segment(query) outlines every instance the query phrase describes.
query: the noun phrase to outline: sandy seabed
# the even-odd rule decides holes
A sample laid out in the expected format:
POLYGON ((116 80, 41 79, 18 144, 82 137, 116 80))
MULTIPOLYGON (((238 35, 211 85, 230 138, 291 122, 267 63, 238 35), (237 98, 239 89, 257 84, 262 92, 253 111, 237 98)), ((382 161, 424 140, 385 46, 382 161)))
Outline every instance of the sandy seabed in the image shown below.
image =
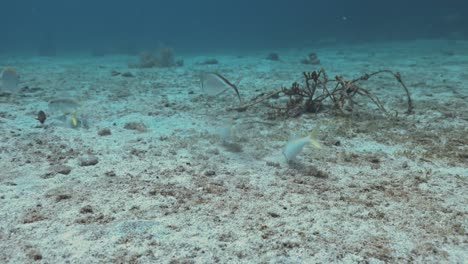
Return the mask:
POLYGON ((468 263, 468 41, 413 41, 348 46, 278 50, 280 61, 265 60, 269 51, 233 54, 178 55, 186 62, 183 67, 142 69, 128 68, 127 63, 138 59, 134 56, 112 55, 97 58, 87 55, 60 55, 50 58, 24 55, 0 56, 0 67, 14 67, 22 78, 18 95, 0 96, 0 263, 460 263, 468 263), (218 97, 207 97, 200 89, 200 71, 218 71, 235 83, 240 81, 239 90, 244 101, 303 80, 301 72, 316 70, 321 66, 304 65, 299 62, 311 51, 316 52, 329 76, 342 75, 349 79, 381 69, 400 71, 411 92, 416 113, 407 116, 405 93, 396 81, 389 75, 378 76, 360 84, 381 99, 392 116, 385 116, 363 97, 349 116, 329 111, 292 118, 273 117, 272 109, 261 103, 242 112, 225 110, 238 104, 236 95, 229 91, 218 97), (51 114, 42 126, 35 118, 40 109, 48 114, 48 102, 56 98, 73 98, 81 103, 78 128, 71 128, 68 121, 51 114), (286 163, 282 150, 290 136, 307 134, 316 129, 322 149, 306 147, 293 163, 286 163), (218 133, 227 127, 237 131, 228 145, 218 133), (215 57, 220 64, 206 65, 198 63, 215 57), (130 72, 134 77, 121 76, 126 72, 130 72))

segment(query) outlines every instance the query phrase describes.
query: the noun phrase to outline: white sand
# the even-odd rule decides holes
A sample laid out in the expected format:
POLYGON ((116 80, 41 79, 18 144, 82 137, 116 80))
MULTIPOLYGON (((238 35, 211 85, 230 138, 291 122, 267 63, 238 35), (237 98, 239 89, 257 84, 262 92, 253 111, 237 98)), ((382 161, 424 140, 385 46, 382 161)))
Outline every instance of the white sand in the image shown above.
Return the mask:
POLYGON ((468 42, 416 41, 329 48, 309 48, 279 51, 281 62, 264 60, 269 51, 235 55, 212 54, 194 57, 180 55, 185 61, 185 67, 165 69, 129 69, 126 63, 137 58, 117 55, 97 58, 87 55, 59 56, 52 58, 2 55, 0 67, 12 66, 21 76, 22 92, 15 96, 0 96, 0 263, 9 263, 122 263, 364 263, 465 263, 468 258, 468 153, 468 42), (340 73, 349 79, 381 69, 400 71, 412 94, 415 106, 415 115, 405 116, 405 98, 402 88, 391 77, 377 77, 361 84, 384 101, 386 108, 399 111, 398 120, 383 117, 373 105, 364 103, 356 109, 354 116, 340 117, 333 113, 307 114, 298 118, 268 120, 266 113, 269 109, 261 104, 244 112, 225 111, 238 103, 234 92, 218 98, 205 98, 200 90, 198 76, 201 71, 218 71, 235 83, 241 80, 239 88, 244 101, 262 92, 274 91, 295 81, 302 82, 302 72, 317 69, 298 62, 312 50, 317 53, 330 78, 340 73), (47 101, 60 97, 74 98, 83 104, 89 128, 71 128, 50 116, 42 127, 34 117, 39 110, 47 111, 47 101), (291 135, 305 135, 313 128, 318 128, 323 149, 304 148, 295 165, 287 165, 280 151, 291 135), (216 131, 234 121, 240 124, 238 144, 243 151, 237 152, 222 144, 216 131), (123 128, 127 122, 142 122, 148 130, 141 132, 123 128), (89 155, 96 156, 98 164, 80 167, 80 160, 89 155), (208 58, 217 58, 221 64, 206 66, 197 64, 208 58), (135 77, 110 76, 112 70, 133 73, 135 77), (97 131, 109 127, 111 135, 99 136, 97 131), (329 177, 317 177, 317 170, 329 177))

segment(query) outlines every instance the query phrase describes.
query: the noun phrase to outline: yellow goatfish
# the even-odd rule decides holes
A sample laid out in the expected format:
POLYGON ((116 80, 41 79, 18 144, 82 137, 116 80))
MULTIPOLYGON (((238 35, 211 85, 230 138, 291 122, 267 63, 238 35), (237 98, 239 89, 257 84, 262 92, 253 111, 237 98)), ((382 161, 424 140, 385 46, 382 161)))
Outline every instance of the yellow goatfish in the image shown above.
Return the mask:
POLYGON ((284 148, 282 152, 285 157, 287 162, 289 162, 295 159, 295 158, 302 150, 306 145, 310 144, 317 148, 321 148, 321 146, 318 141, 314 139, 313 135, 311 133, 311 135, 304 137, 292 137, 284 148))

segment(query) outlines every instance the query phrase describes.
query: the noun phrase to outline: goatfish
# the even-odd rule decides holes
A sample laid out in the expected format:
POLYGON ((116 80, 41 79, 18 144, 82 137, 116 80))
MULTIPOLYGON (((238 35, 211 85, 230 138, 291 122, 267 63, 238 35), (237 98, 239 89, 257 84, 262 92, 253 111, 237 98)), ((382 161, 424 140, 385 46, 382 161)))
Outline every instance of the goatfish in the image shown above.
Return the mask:
POLYGON ((304 146, 309 145, 309 144, 315 147, 316 148, 320 149, 321 147, 320 143, 314 138, 313 134, 311 134, 305 137, 294 137, 290 139, 284 148, 282 152, 285 157, 287 162, 294 160, 297 155, 303 150, 304 146))
POLYGON ((242 100, 241 99, 237 86, 233 84, 218 72, 210 72, 206 73, 201 74, 201 86, 203 91, 209 95, 213 96, 217 96, 225 92, 230 89, 233 89, 235 92, 240 101, 242 100))

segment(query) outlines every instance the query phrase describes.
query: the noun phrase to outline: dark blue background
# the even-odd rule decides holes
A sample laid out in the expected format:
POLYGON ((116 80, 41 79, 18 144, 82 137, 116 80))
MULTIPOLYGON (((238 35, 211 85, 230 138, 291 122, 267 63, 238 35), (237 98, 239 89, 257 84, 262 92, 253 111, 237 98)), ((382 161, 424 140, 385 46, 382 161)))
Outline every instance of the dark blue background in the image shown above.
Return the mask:
POLYGON ((364 41, 449 37, 468 38, 468 1, 456 0, 449 1, 419 0, 325 0, 321 1, 309 0, 268 1, 264 0, 179 0, 163 1, 137 0, 133 1, 109 0, 0 0, 0 50, 34 50, 41 46, 51 45, 61 50, 111 49, 136 50, 147 47, 153 47, 162 43, 184 51, 201 51, 221 49, 246 49, 296 47, 321 39, 344 43, 364 41))

